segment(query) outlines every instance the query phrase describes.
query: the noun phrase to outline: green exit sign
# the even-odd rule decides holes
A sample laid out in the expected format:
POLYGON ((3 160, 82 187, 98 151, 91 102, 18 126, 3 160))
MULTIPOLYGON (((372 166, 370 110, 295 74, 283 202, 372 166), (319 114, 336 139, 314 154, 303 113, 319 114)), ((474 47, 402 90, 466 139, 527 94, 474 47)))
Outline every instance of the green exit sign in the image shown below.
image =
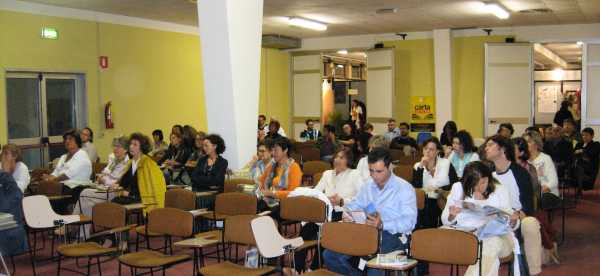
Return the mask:
POLYGON ((44 39, 51 39, 55 40, 58 39, 58 31, 56 28, 44 27, 41 32, 41 37, 44 39))

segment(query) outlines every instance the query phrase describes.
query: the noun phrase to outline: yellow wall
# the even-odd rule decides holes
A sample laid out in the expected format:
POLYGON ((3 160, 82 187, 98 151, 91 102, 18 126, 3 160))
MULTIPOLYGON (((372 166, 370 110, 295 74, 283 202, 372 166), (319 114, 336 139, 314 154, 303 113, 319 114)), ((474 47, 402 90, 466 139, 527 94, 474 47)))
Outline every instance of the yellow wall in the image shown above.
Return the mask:
POLYGON ((416 40, 394 41, 384 42, 384 47, 394 47, 395 51, 395 99, 394 118, 400 122, 409 122, 410 118, 410 96, 431 96, 435 94, 434 76, 433 39, 422 39, 416 40))
POLYGON ((273 117, 278 118, 287 135, 291 134, 291 130, 289 125, 290 119, 290 108, 291 104, 289 96, 289 83, 290 53, 274 49, 263 48, 261 52, 261 75, 260 86, 259 109, 259 114, 264 114, 268 118, 273 117))
POLYGON ((484 93, 484 63, 485 59, 484 44, 487 42, 504 42, 505 36, 482 36, 480 37, 460 37, 454 38, 452 43, 453 51, 452 55, 453 61, 453 117, 460 129, 465 129, 469 131, 473 137, 483 137, 484 93))
MULTIPOLYGON (((0 84, 0 113, 4 119, 6 113, 5 80, 5 69, 35 70, 43 72, 54 71, 85 73, 88 107, 88 124, 95 132, 95 143, 102 159, 106 160, 112 138, 120 134, 129 134, 134 131, 140 131, 149 135, 154 128, 162 129, 166 138, 173 124, 189 124, 200 130, 206 130, 206 113, 204 104, 203 81, 199 39, 197 35, 185 34, 95 22, 4 11, 0 11, 0 84), (115 128, 110 130, 104 129, 103 106, 107 101, 111 101, 115 128), (59 40, 42 40, 39 35, 42 27, 53 27, 59 30, 59 40), (98 56, 109 56, 109 66, 108 70, 98 71, 98 56)), ((278 118, 287 132, 289 119, 289 54, 278 50, 263 49, 261 63, 260 112, 278 118)), ((7 143, 6 123, 0 124, 0 143, 7 143)))

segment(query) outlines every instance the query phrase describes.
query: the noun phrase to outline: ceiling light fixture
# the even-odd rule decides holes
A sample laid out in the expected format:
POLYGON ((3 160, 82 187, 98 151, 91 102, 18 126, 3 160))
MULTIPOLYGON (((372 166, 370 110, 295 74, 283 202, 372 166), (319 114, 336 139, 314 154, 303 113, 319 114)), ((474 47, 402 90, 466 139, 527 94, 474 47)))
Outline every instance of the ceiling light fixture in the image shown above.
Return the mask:
POLYGON ((376 14, 388 14, 397 13, 398 9, 396 8, 381 8, 383 9, 378 9, 376 10, 376 14))
POLYGON ((338 54, 347 55, 348 53, 349 52, 345 49, 342 49, 337 51, 338 54))
POLYGON ((508 19, 510 16, 509 12, 498 4, 494 3, 486 3, 485 6, 487 12, 492 14, 499 18, 500 19, 508 19))
POLYGON ((319 31, 323 31, 327 30, 327 25, 323 23, 315 21, 297 17, 290 17, 288 20, 288 24, 291 25, 300 27, 319 31))
POLYGON ((575 43, 579 46, 582 46, 584 43, 582 41, 578 41, 575 43))

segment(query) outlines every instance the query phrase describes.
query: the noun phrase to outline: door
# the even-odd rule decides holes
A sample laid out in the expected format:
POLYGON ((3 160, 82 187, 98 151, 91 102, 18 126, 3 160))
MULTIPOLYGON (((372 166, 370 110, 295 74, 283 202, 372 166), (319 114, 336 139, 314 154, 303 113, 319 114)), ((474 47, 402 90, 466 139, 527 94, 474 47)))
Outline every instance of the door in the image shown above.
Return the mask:
POLYGON ((70 74, 22 73, 15 73, 9 72, 6 79, 7 89, 7 118, 8 142, 16 144, 23 150, 23 161, 31 168, 43 167, 50 161, 62 155, 65 151, 62 144, 62 134, 70 129, 85 126, 85 116, 83 116, 85 107, 85 95, 82 75, 70 74))
POLYGON ((520 135, 528 126, 532 125, 533 119, 533 69, 532 65, 533 49, 532 45, 528 43, 486 43, 485 48, 485 105, 484 124, 485 136, 489 136, 495 134, 498 128, 501 123, 512 123, 516 135, 520 135))
POLYGON ((395 116, 393 113, 395 100, 394 93, 394 68, 395 62, 394 53, 394 49, 375 49, 367 52, 367 76, 366 89, 367 121, 373 124, 375 133, 385 133, 387 130, 387 121, 395 116))
POLYGON ((597 138, 600 131, 600 108, 597 107, 600 103, 600 44, 588 43, 583 44, 583 53, 582 92, 581 98, 582 102, 581 122, 582 128, 587 127, 593 128, 597 138))

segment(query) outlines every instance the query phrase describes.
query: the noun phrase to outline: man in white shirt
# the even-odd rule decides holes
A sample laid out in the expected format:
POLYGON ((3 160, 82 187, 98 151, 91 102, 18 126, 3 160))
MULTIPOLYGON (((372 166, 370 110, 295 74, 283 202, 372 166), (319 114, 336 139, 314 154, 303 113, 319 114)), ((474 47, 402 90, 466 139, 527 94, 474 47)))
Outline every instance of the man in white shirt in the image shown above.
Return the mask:
MULTIPOLYGON (((352 151, 348 148, 344 148, 336 153, 333 161, 334 169, 325 171, 316 187, 313 189, 323 192, 329 199, 337 212, 341 212, 344 204, 353 200, 363 184, 360 174, 357 170, 350 168, 350 166, 353 162, 353 156, 352 151)), ((341 214, 339 218, 341 219, 341 214)))

